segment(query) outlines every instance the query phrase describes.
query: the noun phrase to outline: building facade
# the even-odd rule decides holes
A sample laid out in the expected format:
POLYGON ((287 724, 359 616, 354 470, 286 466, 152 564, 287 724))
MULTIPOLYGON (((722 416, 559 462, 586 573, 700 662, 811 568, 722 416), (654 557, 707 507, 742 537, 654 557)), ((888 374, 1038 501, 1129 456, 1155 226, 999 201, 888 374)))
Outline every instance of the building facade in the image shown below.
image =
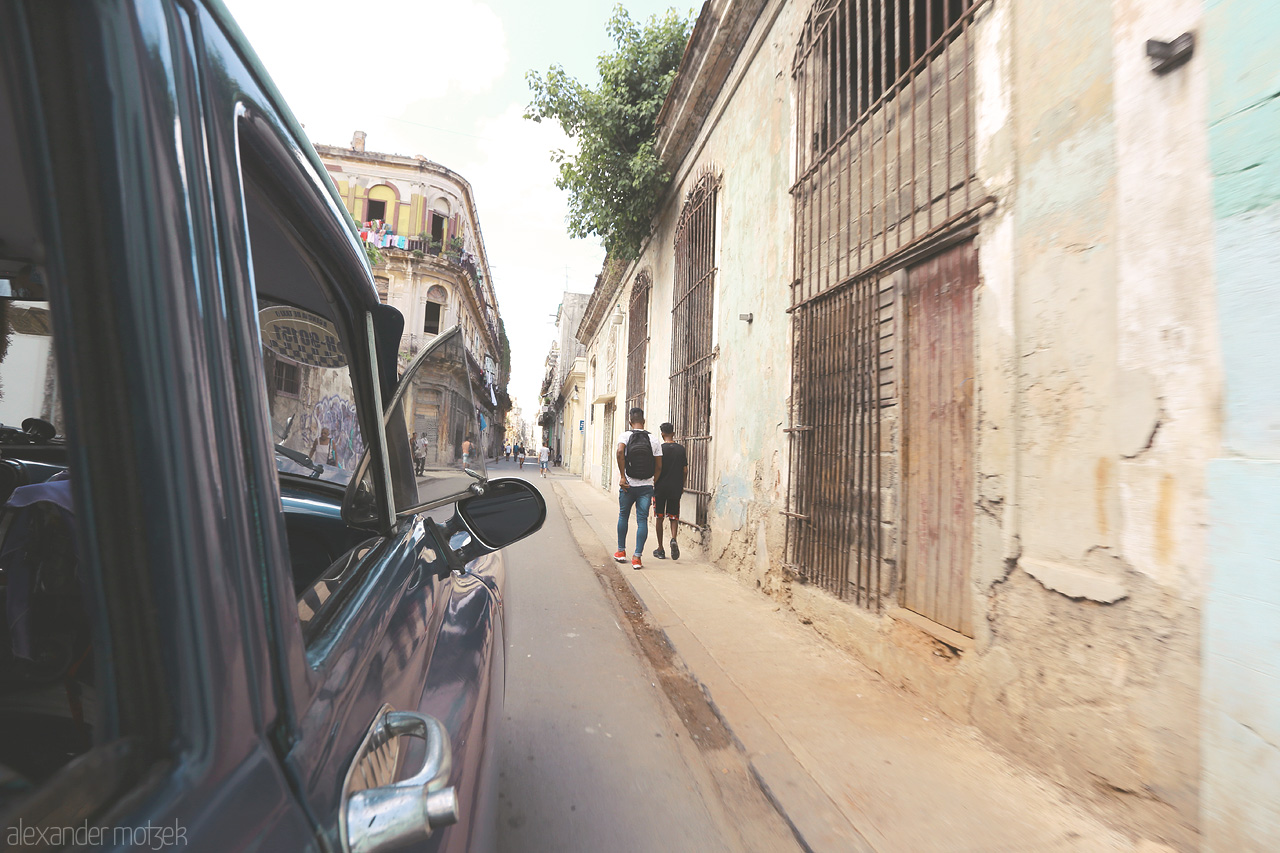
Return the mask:
POLYGON ((541 394, 543 403, 539 422, 545 429, 552 462, 575 474, 582 474, 585 442, 585 348, 575 336, 591 294, 564 291, 556 316, 557 338, 549 351, 541 394))
POLYGON ((1274 557, 1275 443, 1263 426, 1280 397, 1263 341, 1277 306, 1260 284, 1277 260, 1275 137, 1277 66, 1264 49, 1280 32, 1276 11, 1256 0, 1071 0, 1051 5, 999 0, 715 0, 704 7, 659 120, 658 149, 673 178, 639 258, 603 270, 578 330, 587 365, 587 481, 612 490, 611 448, 630 404, 675 424, 691 468, 681 518, 698 528, 708 556, 745 583, 783 601, 825 636, 1113 814, 1180 849, 1273 849, 1280 845, 1280 776, 1274 557))
POLYGON ((407 363, 429 340, 458 325, 473 367, 472 388, 486 425, 486 450, 492 453, 500 447, 506 434, 505 419, 511 404, 506 392, 508 350, 473 194, 469 183, 460 175, 421 156, 411 157, 367 151, 364 132, 356 132, 349 147, 315 145, 365 241, 377 252, 373 272, 381 300, 401 310, 406 322, 400 357, 407 363))

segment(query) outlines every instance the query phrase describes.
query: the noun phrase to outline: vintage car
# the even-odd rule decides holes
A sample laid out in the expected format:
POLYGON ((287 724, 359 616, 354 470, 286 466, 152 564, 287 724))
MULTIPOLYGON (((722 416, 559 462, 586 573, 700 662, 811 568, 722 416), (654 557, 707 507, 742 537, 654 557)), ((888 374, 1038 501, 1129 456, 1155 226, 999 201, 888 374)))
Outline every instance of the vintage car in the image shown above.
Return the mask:
POLYGON ((461 444, 486 442, 472 394, 477 370, 457 330, 445 333, 407 365, 399 356, 403 317, 378 300, 364 252, 326 171, 229 15, 216 0, 0 0, 0 626, 0 845, 8 849, 80 848, 296 851, 483 850, 494 846, 495 738, 504 692, 503 547, 540 529, 547 509, 537 490, 519 480, 487 479, 483 458, 463 465, 461 444), (412 432, 430 437, 431 456, 418 474, 408 446, 412 432))

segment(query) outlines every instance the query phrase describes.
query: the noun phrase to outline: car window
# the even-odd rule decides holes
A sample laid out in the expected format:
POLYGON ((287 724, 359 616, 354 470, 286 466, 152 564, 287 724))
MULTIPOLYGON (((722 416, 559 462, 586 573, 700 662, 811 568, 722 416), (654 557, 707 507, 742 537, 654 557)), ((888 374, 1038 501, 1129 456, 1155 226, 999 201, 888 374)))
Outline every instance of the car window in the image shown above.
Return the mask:
POLYGON ((0 198, 5 198, 0 218, 0 714, 0 812, 49 781, 72 760, 112 737, 103 722, 111 717, 109 701, 116 695, 103 657, 107 648, 102 603, 88 580, 79 543, 92 540, 81 535, 82 521, 69 460, 76 447, 66 434, 55 352, 56 328, 46 296, 43 241, 36 226, 39 220, 28 181, 35 171, 22 162, 4 63, 0 63, 0 198))
POLYGON ((258 295, 258 314, 264 368, 263 372, 278 472, 346 485, 366 448, 356 411, 354 390, 346 353, 335 325, 319 314, 258 295))
MULTIPOLYGON (((461 333, 455 329, 439 338, 409 366, 388 416, 388 436, 399 430, 408 433, 413 465, 412 491, 403 497, 397 492, 396 505, 398 513, 437 504, 466 493, 469 486, 486 475, 484 449, 490 438, 483 429, 473 394, 471 371, 474 362, 467 354, 461 333)), ((392 454, 393 465, 398 458, 392 454)))
MULTIPOLYGON (((351 323, 341 322, 335 295, 336 276, 304 224, 275 201, 286 196, 287 188, 275 185, 254 144, 241 147, 244 209, 247 222, 262 369, 255 373, 267 405, 267 422, 274 456, 291 581, 305 638, 310 639, 345 597, 344 591, 359 578, 379 540, 367 531, 352 527, 340 516, 345 487, 353 478, 368 446, 359 415, 356 377, 353 373, 351 323)), ((368 497, 375 493, 372 472, 363 471, 359 493, 368 497)))
POLYGON ((318 255, 310 253, 286 213, 271 201, 270 189, 263 185, 250 155, 245 173, 244 200, 248 220, 263 367, 262 380, 266 395, 279 472, 346 485, 366 448, 357 413, 348 344, 337 326, 335 310, 321 281, 324 274, 318 255))
MULTIPOLYGON (((111 689, 100 683, 94 654, 106 647, 98 632, 102 620, 91 618, 100 604, 88 586, 75 545, 80 516, 67 463, 69 447, 62 427, 54 360, 54 331, 47 302, 0 299, 0 325, 5 341, 0 348, 0 384, 6 392, 0 402, 0 572, 0 733, 0 781, 0 807, 47 781, 71 759, 89 750, 98 734, 97 723, 103 714, 98 697, 111 695, 111 689), (20 428, 38 422, 41 434, 20 428)), ((13 280, 0 279, 0 291, 13 280)))

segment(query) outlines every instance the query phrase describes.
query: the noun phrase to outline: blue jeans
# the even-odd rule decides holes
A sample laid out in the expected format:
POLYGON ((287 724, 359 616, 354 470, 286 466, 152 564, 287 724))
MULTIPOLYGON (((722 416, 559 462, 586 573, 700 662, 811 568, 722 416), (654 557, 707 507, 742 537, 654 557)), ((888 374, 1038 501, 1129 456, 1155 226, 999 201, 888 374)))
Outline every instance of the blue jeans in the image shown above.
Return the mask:
POLYGON ((652 486, 633 486, 628 489, 619 489, 619 517, 617 526, 618 550, 625 553, 630 511, 634 504, 636 517, 636 546, 634 554, 641 555, 648 533, 648 516, 654 490, 652 486))

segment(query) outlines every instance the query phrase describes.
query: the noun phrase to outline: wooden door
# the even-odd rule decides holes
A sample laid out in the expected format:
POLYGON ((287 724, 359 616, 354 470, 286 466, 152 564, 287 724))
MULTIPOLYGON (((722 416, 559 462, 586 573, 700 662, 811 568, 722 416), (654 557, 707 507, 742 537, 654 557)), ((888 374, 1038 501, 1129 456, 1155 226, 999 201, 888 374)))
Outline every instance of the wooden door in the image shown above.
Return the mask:
POLYGON ((978 274, 976 249, 971 240, 909 269, 906 302, 906 386, 903 392, 905 478, 903 548, 903 606, 961 634, 973 636, 970 578, 974 495, 974 361, 973 296, 978 274))

